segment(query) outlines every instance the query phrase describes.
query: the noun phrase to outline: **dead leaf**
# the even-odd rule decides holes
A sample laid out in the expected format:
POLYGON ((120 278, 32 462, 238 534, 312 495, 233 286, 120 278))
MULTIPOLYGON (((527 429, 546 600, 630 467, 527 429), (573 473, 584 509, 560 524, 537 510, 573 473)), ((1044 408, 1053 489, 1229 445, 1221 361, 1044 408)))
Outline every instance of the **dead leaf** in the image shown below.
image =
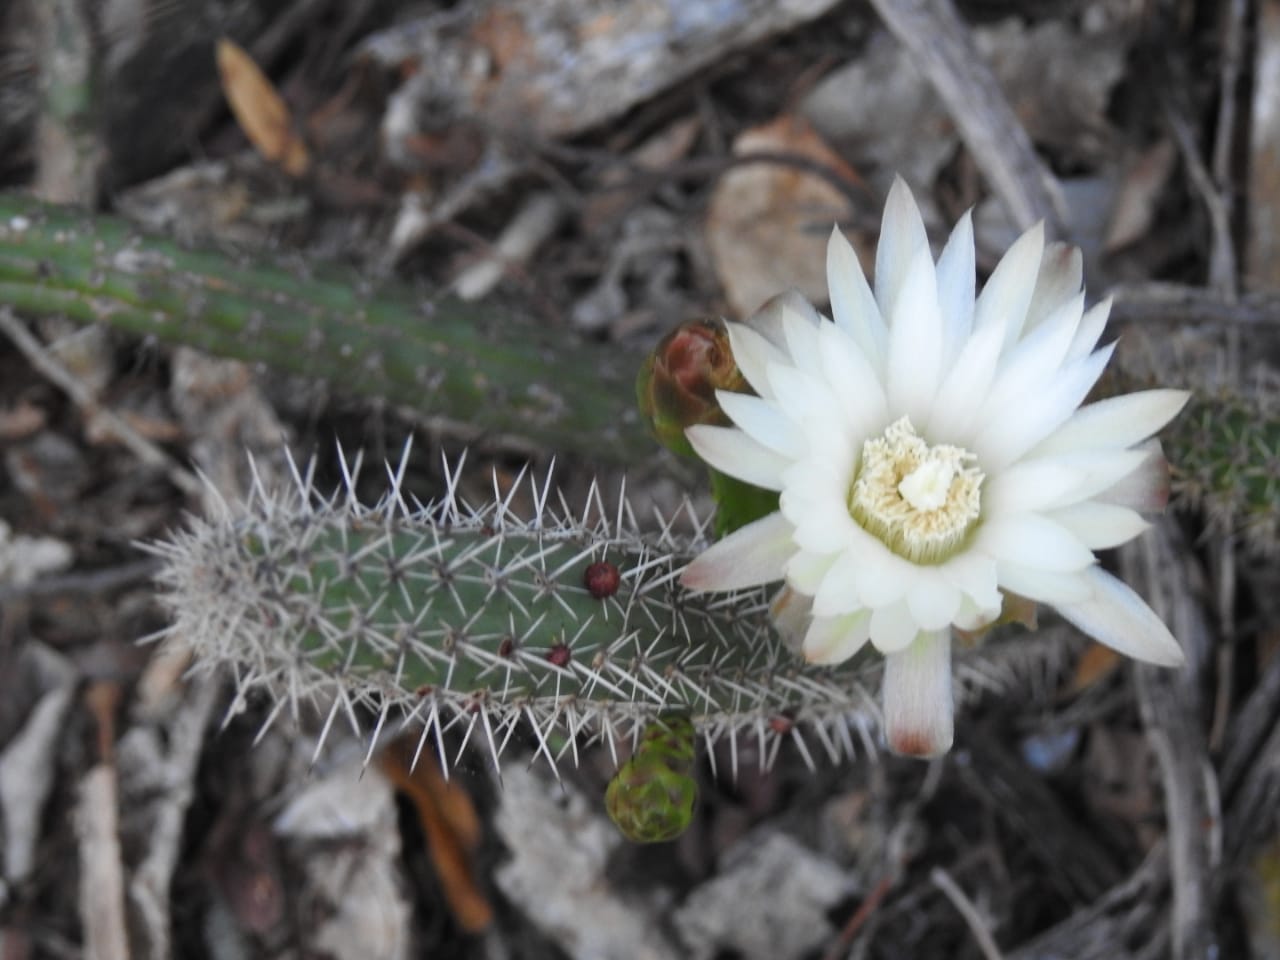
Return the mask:
POLYGON ((223 91, 242 131, 262 156, 291 176, 300 178, 309 168, 309 156, 305 145, 298 136, 288 107, 271 82, 245 50, 227 38, 222 38, 217 43, 216 57, 223 91))
POLYGON ((1177 152, 1171 141, 1162 139, 1140 153, 1127 158, 1114 199, 1103 247, 1109 252, 1117 250, 1137 241, 1147 234, 1154 222, 1160 200, 1164 195, 1170 177, 1176 168, 1177 152))
MULTIPOLYGON (((717 184, 708 209, 705 230, 714 265, 734 314, 744 318, 781 290, 795 287, 810 300, 823 303, 827 300, 825 268, 828 237, 833 224, 850 218, 853 210, 846 195, 826 179, 795 166, 764 162, 733 167, 717 184)), ((858 185, 862 181, 801 116, 785 115, 769 123, 743 132, 735 141, 732 152, 739 157, 759 153, 788 153, 814 161, 858 185)))
POLYGON ((47 422, 47 416, 44 410, 26 401, 18 401, 16 405, 10 408, 0 409, 0 440, 7 441, 21 440, 31 436, 40 431, 47 422))
POLYGON ((472 933, 483 931, 493 920, 493 910, 477 884, 471 868, 471 857, 481 838, 480 822, 470 798, 460 786, 445 779, 431 756, 424 752, 413 767, 413 750, 416 740, 397 742, 380 755, 380 768, 396 788, 407 795, 413 803, 428 841, 428 851, 451 909, 460 926, 472 933))
POLYGON ((1066 691, 1067 695, 1073 696, 1082 692, 1086 689, 1111 675, 1121 662, 1121 657, 1115 650, 1094 641, 1086 648, 1077 665, 1066 691))

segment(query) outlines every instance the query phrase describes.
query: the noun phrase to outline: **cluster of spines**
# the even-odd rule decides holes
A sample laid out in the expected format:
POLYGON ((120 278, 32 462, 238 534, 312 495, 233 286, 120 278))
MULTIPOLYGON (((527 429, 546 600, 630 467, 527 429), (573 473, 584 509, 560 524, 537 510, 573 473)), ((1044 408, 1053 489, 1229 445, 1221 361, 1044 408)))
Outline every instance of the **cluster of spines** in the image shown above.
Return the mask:
POLYGON ((1203 509, 1215 530, 1240 536, 1247 544, 1265 554, 1280 553, 1280 410, 1274 386, 1268 391, 1260 383, 1252 393, 1218 390, 1212 398, 1197 396, 1173 427, 1171 440, 1177 449, 1173 489, 1182 503, 1203 509))
POLYGON ((446 493, 428 504, 407 501, 395 469, 389 491, 375 506, 361 505, 353 494, 358 465, 347 471, 345 484, 330 497, 317 493, 311 472, 294 471, 294 486, 280 493, 257 482, 245 506, 193 521, 186 531, 152 548, 167 561, 161 579, 175 634, 191 645, 202 663, 231 665, 242 700, 258 690, 275 699, 267 722, 307 701, 326 705, 325 735, 339 715, 371 730, 370 750, 385 729, 422 724, 419 749, 431 742, 447 766, 446 731, 459 730, 458 745, 481 741, 496 760, 521 728, 532 734, 538 753, 553 764, 595 736, 608 745, 637 740, 656 717, 676 711, 689 715, 707 746, 727 738, 730 765, 737 767, 739 738, 753 738, 761 764, 772 763, 782 742, 791 740, 811 763, 810 735, 833 761, 856 752, 854 732, 868 750, 876 713, 861 683, 866 668, 852 664, 838 670, 805 667, 769 625, 767 593, 757 590, 728 595, 692 595, 678 584, 680 570, 702 546, 703 524, 681 537, 670 522, 643 534, 624 498, 610 519, 594 486, 581 513, 551 502, 551 485, 526 478, 480 507, 468 506, 458 494, 458 467, 449 472, 446 493), (517 517, 510 504, 523 482, 534 501, 533 517, 517 517))

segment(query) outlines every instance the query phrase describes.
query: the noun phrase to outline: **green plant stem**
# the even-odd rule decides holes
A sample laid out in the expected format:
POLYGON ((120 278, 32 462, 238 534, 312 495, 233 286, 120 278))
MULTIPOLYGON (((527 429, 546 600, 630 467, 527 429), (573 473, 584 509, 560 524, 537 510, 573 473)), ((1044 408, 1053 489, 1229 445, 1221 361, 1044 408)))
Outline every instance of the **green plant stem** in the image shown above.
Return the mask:
POLYGON ((87 215, 14 195, 0 196, 0 301, 29 316, 63 316, 270 367, 282 373, 323 381, 338 391, 406 407, 431 422, 454 427, 473 439, 489 437, 609 460, 636 460, 655 449, 633 406, 633 378, 642 358, 618 347, 585 343, 568 332, 548 330, 490 307, 447 299, 429 300, 403 285, 389 284, 372 293, 325 272, 311 274, 213 252, 191 251, 165 238, 145 237, 120 218, 87 215))

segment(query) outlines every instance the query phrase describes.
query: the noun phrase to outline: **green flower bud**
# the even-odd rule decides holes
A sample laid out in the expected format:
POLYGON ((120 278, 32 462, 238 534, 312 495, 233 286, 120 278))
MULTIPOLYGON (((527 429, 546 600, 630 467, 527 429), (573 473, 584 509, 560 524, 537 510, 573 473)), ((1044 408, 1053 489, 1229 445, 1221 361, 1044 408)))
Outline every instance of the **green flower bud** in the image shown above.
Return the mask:
POLYGON ((647 728, 635 754, 621 766, 606 788, 605 803, 610 817, 627 838, 638 843, 666 842, 677 838, 691 824, 698 787, 692 773, 694 755, 694 728, 688 715, 663 716, 647 728))

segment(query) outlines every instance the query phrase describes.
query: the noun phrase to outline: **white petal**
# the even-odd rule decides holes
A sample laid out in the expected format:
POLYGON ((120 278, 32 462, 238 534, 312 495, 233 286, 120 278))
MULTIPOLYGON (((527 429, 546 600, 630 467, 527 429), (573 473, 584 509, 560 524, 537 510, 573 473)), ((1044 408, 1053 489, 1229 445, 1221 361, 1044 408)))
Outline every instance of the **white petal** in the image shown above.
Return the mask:
POLYGON ((831 508, 824 509, 824 504, 811 502, 801 509, 789 509, 786 504, 783 511, 796 526, 794 538, 797 545, 807 551, 823 554, 833 554, 841 552, 846 548, 854 521, 849 517, 840 500, 836 499, 831 508))
POLYGON ((918 575, 917 568, 909 562, 893 553, 879 541, 859 528, 857 532, 860 557, 863 561, 857 579, 859 598, 866 607, 879 608, 903 599, 918 575))
POLYGON ((1094 349, 1104 330, 1112 304, 1112 297, 1107 297, 1086 311, 1082 318, 1066 357, 1067 362, 1087 355, 1094 349))
POLYGON ((1134 591, 1119 580, 1099 568, 1093 568, 1085 575, 1093 595, 1081 602, 1054 604, 1060 614, 1083 632, 1123 654, 1163 666, 1179 666, 1186 662, 1182 650, 1166 626, 1134 591))
POLYGON ((896 177, 886 201, 877 251, 874 283, 875 297, 883 317, 892 318, 895 312, 895 305, 913 258, 921 247, 928 248, 928 240, 921 216, 910 190, 901 177, 896 177))
POLYGON ((1082 293, 1065 303, 1003 356, 997 375, 979 414, 979 420, 985 424, 1016 404, 1025 403, 1042 384, 1048 383, 1060 368, 1082 314, 1084 297, 1082 293))
POLYGON ((809 663, 829 665, 839 663, 849 659, 863 647, 869 638, 870 611, 861 610, 856 613, 835 617, 814 617, 803 640, 802 653, 809 663))
POLYGON ((943 364, 946 370, 954 363, 963 345, 972 331, 976 280, 975 251, 971 211, 966 211, 954 228, 938 260, 936 272, 939 304, 944 321, 943 364))
POLYGON ((797 460, 805 454, 807 446, 796 426, 774 403, 752 395, 719 390, 715 394, 720 407, 729 418, 749 436, 782 456, 797 460))
POLYGON ((980 608, 1000 607, 1001 601, 998 587, 997 564, 992 557, 970 549, 950 559, 938 567, 939 573, 955 586, 975 605, 980 608))
POLYGON ((754 330, 780 350, 786 350, 785 318, 789 315, 798 316, 815 327, 821 320, 821 316, 802 294, 792 288, 771 298, 754 314, 745 321, 744 325, 754 330))
POLYGON ((746 588, 782 579, 785 565, 797 551, 791 539, 791 524, 776 512, 740 528, 717 542, 692 561, 683 572, 680 583, 688 589, 702 591, 720 591, 746 588))
POLYGON ((923 630, 940 630, 950 625, 959 610, 962 599, 961 591, 936 571, 931 570, 925 575, 917 578, 907 595, 908 606, 912 616, 923 630))
POLYGON ((1058 606, 1063 603, 1087 600, 1091 593, 1091 588, 1083 576, 1083 571, 1068 573, 1052 572, 1008 562, 1000 562, 998 566, 998 576, 1000 588, 1034 601, 1058 606))
POLYGON ((920 629, 912 616, 905 600, 901 600, 896 603, 876 609, 872 612, 870 624, 870 638, 877 649, 886 654, 897 652, 906 648, 914 641, 920 629))
POLYGON ((1032 330, 1066 301, 1075 296, 1081 290, 1083 275, 1083 258, 1079 248, 1059 241, 1047 245, 1044 250, 1035 288, 1027 313, 1026 329, 1032 330))
POLYGON ((1056 458, 1020 461, 995 476, 988 478, 983 491, 983 511, 986 516, 992 517, 1039 510, 1050 504, 1062 502, 1079 487, 1087 475, 1085 469, 1056 458))
MULTIPOLYGON (((1057 469, 1069 471, 1078 478, 1073 485, 1065 489, 1053 484, 1042 474, 1045 481, 1038 495, 1024 497, 1028 510, 1045 510, 1061 508, 1093 497, 1114 486, 1130 473, 1139 469, 1147 456, 1146 451, 1109 449, 1099 452, 1093 451, 1021 460, 993 479, 989 485, 1003 491, 1006 477, 1015 479, 1057 469)), ((987 500, 992 513, 996 512, 996 500, 987 500)))
POLYGON ((923 758, 938 756, 950 749, 954 738, 954 711, 949 629, 928 633, 921 633, 909 647, 886 658, 882 695, 886 741, 889 748, 899 754, 923 758))
POLYGON ((1112 447, 1129 447, 1149 437, 1164 426, 1180 412, 1191 395, 1185 390, 1156 389, 1113 397, 1093 403, 1076 411, 1069 420, 1039 444, 1035 450, 1036 454, 1071 452, 1082 449, 1112 447))
POLYGON ((787 362, 787 357, 783 350, 757 331, 742 324, 728 322, 726 326, 735 363, 747 381, 762 398, 773 399, 773 392, 769 385, 766 371, 770 364, 787 362))
POLYGON ((977 454, 984 469, 990 473, 1001 470, 1025 454, 1070 417, 1101 375, 1114 349, 1112 344, 1063 368, 1053 380, 1025 403, 1008 408, 996 420, 985 422, 970 448, 977 454))
POLYGON ((750 484, 771 490, 782 490, 781 473, 792 464, 791 460, 767 448, 738 429, 708 425, 695 425, 686 429, 686 436, 696 453, 711 466, 724 473, 750 484))
POLYGON ((1095 494, 1100 501, 1130 508, 1141 513, 1153 514, 1162 511, 1167 505, 1170 493, 1170 468, 1158 440, 1150 439, 1129 452, 1140 452, 1146 455, 1138 467, 1124 475, 1122 479, 1095 494))
POLYGON ((785 585, 776 591, 769 604, 769 616, 776 631, 790 650, 799 655, 804 635, 808 629, 812 620, 810 599, 789 586, 785 585))
MULTIPOLYGON (((832 439, 832 450, 817 451, 791 465, 783 474, 784 490, 782 496, 785 510, 788 503, 802 512, 820 504, 823 510, 834 501, 838 508, 831 512, 848 515, 845 499, 852 479, 852 459, 847 456, 832 456, 841 451, 835 448, 847 448, 847 444, 841 439, 832 439)), ((795 516, 792 522, 800 522, 801 517, 795 516)))
POLYGON ((978 534, 977 546, 1000 562, 1008 562, 1035 569, 1056 572, 1070 572, 1077 571, 1096 562, 1092 552, 1064 527, 1038 514, 1027 513, 995 518, 983 525, 978 534))
POLYGON ((1092 501, 1086 501, 1046 514, 1054 522, 1060 524, 1091 550, 1110 549, 1137 537, 1150 526, 1137 512, 1124 507, 1092 501))
POLYGON ((898 414, 906 414, 914 424, 925 424, 940 378, 943 342, 943 322, 938 303, 936 273, 928 244, 919 247, 911 260, 890 316, 889 353, 886 381, 890 407, 898 414))
POLYGON ((820 553, 833 553, 843 551, 848 544, 855 522, 848 515, 840 496, 831 496, 808 494, 796 486, 786 486, 783 491, 780 500, 781 511, 796 528, 796 541, 804 549, 820 553))
POLYGON ((832 399, 824 381, 813 377, 789 363, 768 365, 767 375, 777 401, 785 412, 796 421, 806 419, 824 419, 829 416, 832 399))
POLYGON ((798 592, 812 598, 836 559, 836 555, 824 555, 801 551, 791 558, 786 565, 785 572, 787 583, 798 592))
POLYGON ((1019 337, 1024 325, 1038 275, 1044 247, 1044 230, 1042 222, 1026 231, 1013 245, 999 262, 978 298, 975 307, 975 331, 994 324, 1003 332, 1003 345, 1010 345, 1019 337))
POLYGON ((887 352, 887 329, 877 304, 863 273, 861 265, 853 248, 837 228, 833 228, 827 251, 827 276, 832 313, 835 323, 851 337, 872 367, 879 373, 883 368, 884 358, 887 352))
POLYGON ((851 433, 858 434, 858 445, 865 435, 883 428, 883 423, 887 417, 887 403, 878 374, 863 355, 835 325, 823 325, 819 332, 824 377, 840 408, 851 433))
POLYGON ((993 382, 1003 343, 1003 331, 998 325, 990 324, 984 329, 976 330, 963 346, 955 363, 946 374, 935 398, 927 427, 923 430, 932 442, 948 442, 967 447, 972 432, 978 425, 976 416, 993 382))
POLYGON ((783 312, 783 329, 786 340, 786 345, 793 365, 811 374, 821 374, 821 354, 818 337, 819 324, 826 325, 825 320, 815 324, 809 317, 787 306, 783 312))
POLYGON ((813 609, 816 616, 829 617, 848 613, 865 607, 859 601, 856 589, 858 570, 860 564, 858 556, 847 551, 838 556, 819 586, 814 596, 813 609))
POLYGON ((962 602, 961 607, 953 621, 953 625, 961 630, 970 631, 980 630, 994 623, 1000 616, 1002 612, 1002 602, 982 608, 967 597, 962 602))

